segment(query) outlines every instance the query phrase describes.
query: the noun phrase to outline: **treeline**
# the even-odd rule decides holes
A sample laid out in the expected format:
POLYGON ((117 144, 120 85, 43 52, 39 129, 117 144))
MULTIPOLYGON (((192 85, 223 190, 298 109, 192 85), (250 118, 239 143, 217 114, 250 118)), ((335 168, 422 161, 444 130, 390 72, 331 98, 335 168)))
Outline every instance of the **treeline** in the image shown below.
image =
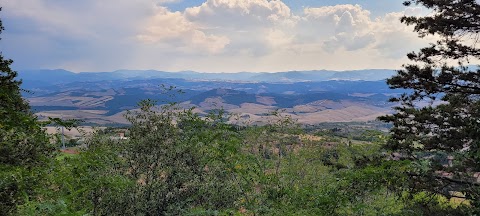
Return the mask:
MULTIPOLYGON (((159 107, 149 100, 140 102, 140 108, 126 114, 130 124, 128 140, 111 139, 112 134, 98 133, 86 142, 86 147, 75 155, 65 155, 54 148, 47 151, 41 159, 23 158, 16 164, 2 165, 1 195, 2 203, 1 214, 6 215, 423 215, 433 212, 437 214, 468 213, 471 208, 467 201, 453 201, 439 195, 431 196, 425 193, 410 193, 407 178, 404 171, 409 169, 409 162, 392 160, 382 147, 386 139, 378 139, 378 134, 372 132, 375 142, 345 142, 334 136, 317 136, 306 134, 291 118, 280 113, 271 113, 268 125, 242 127, 229 124, 230 117, 220 111, 205 118, 172 104, 159 107), (20 161, 40 161, 31 165, 20 161)), ((20 145, 11 147, 23 152, 20 145)), ((37 145, 48 140, 30 143, 37 145)))

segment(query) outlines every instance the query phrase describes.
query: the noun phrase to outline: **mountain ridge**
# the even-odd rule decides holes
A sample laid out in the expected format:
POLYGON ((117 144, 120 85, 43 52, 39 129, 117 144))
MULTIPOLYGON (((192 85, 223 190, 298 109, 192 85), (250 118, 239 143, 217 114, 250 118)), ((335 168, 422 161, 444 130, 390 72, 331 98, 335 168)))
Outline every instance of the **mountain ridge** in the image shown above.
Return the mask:
POLYGON ((395 74, 395 70, 383 69, 373 69, 359 70, 341 71, 319 70, 294 71, 276 72, 258 72, 216 73, 188 71, 172 72, 153 70, 119 70, 108 72, 81 72, 77 73, 62 69, 41 69, 37 70, 25 70, 19 71, 19 78, 30 84, 38 82, 49 85, 56 84, 76 82, 88 82, 114 80, 136 80, 162 78, 175 78, 188 80, 205 81, 215 81, 274 82, 288 83, 297 82, 321 81, 336 80, 354 80, 373 81, 384 80, 395 74))

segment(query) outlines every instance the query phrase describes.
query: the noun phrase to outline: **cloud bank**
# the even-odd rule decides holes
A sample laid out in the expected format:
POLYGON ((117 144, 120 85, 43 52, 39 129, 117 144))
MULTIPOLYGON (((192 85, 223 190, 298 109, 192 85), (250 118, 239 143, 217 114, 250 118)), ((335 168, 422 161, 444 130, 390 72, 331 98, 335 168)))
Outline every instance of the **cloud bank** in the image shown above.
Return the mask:
POLYGON ((132 69, 153 69, 173 71, 186 70, 221 72, 252 71, 275 71, 329 69, 340 70, 374 68, 397 68, 406 62, 404 55, 423 46, 428 42, 418 38, 411 28, 400 23, 399 18, 405 14, 422 14, 421 9, 411 8, 401 11, 373 17, 371 12, 358 5, 349 4, 319 7, 304 7, 303 11, 294 13, 288 5, 278 0, 207 0, 197 7, 188 7, 180 11, 172 11, 165 5, 179 1, 171 0, 156 1, 152 0, 90 0, 76 1, 44 0, 16 0, 3 3, 4 11, 1 15, 7 29, 1 42, 4 54, 16 61, 15 68, 63 68, 78 71, 103 71, 123 68, 132 69))

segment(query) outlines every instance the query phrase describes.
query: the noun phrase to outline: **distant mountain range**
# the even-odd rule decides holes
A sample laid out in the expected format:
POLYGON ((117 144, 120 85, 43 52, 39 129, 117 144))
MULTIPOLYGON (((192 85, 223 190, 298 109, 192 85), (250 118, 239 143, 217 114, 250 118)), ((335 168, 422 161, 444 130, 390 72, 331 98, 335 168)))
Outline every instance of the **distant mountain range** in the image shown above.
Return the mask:
POLYGON ((64 70, 31 70, 18 72, 23 82, 22 88, 29 90, 34 94, 24 93, 34 110, 40 118, 49 117, 60 117, 81 119, 94 124, 127 124, 123 116, 125 110, 137 109, 136 103, 143 99, 152 99, 162 103, 175 101, 186 107, 195 107, 195 112, 203 115, 212 110, 222 108, 231 113, 236 113, 252 122, 262 122, 268 113, 277 109, 282 109, 301 123, 312 124, 323 122, 367 121, 374 120, 377 116, 389 113, 393 104, 387 102, 390 96, 406 92, 401 89, 390 89, 384 80, 396 73, 392 70, 326 71, 298 71, 271 73, 252 73, 246 72, 228 73, 170 72, 147 70, 122 70, 111 72, 93 72, 75 73, 64 70), (175 95, 173 99, 164 94, 163 86, 174 86, 185 93, 175 95))
POLYGON ((76 82, 90 82, 101 81, 124 80, 133 80, 156 79, 163 78, 192 80, 201 81, 220 81, 253 82, 287 83, 296 82, 307 82, 335 80, 353 80, 374 81, 383 80, 395 74, 395 70, 377 69, 367 70, 345 71, 313 70, 315 71, 295 71, 268 73, 255 73, 249 72, 227 73, 205 73, 189 71, 175 72, 170 72, 151 70, 119 70, 111 72, 84 72, 76 73, 61 69, 55 70, 27 70, 19 71, 19 76, 28 88, 33 87, 38 87, 76 82))

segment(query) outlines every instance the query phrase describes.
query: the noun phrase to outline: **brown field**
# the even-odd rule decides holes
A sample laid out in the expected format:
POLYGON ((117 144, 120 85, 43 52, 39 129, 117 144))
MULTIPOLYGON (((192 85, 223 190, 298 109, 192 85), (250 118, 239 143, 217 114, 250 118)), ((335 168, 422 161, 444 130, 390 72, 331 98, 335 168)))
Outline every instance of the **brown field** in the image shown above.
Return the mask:
POLYGON ((80 97, 66 96, 56 95, 58 96, 50 97, 40 97, 30 98, 28 99, 31 106, 64 106, 87 107, 104 107, 106 102, 111 100, 114 98, 111 96, 103 96, 99 98, 89 97, 80 97))
MULTIPOLYGON (((70 130, 64 129, 64 133, 66 136, 73 137, 83 137, 88 136, 92 134, 96 131, 98 130, 105 129, 105 127, 96 127, 86 126, 82 126, 77 128, 73 128, 70 130)), ((50 126, 46 126, 48 127, 45 127, 47 133, 50 134, 56 134, 61 133, 61 129, 56 127, 50 126)))
MULTIPOLYGON (((391 112, 388 107, 383 108, 359 102, 345 101, 320 100, 282 110, 294 119, 303 124, 313 124, 325 122, 338 122, 369 121, 374 120, 379 116, 387 114, 391 112)), ((98 92, 97 98, 89 97, 79 97, 63 96, 61 93, 53 97, 45 97, 31 98, 29 102, 33 105, 64 106, 72 105, 80 110, 56 110, 42 111, 35 114, 42 120, 50 117, 68 119, 80 119, 87 123, 93 123, 101 125, 110 124, 129 124, 125 118, 126 110, 112 115, 106 115, 109 111, 101 109, 89 110, 88 107, 102 107, 109 100, 111 100, 113 92, 105 91, 107 92, 98 92)), ((246 124, 267 122, 272 119, 267 115, 278 109, 275 105, 273 98, 262 96, 257 96, 257 103, 245 103, 238 105, 228 104, 220 97, 215 97, 207 98, 197 106, 192 104, 189 101, 178 104, 183 108, 188 109, 194 107, 193 112, 203 115, 214 109, 223 109, 228 112, 235 115, 237 119, 232 119, 232 123, 237 123, 246 124)), ((368 95, 357 94, 356 96, 360 97, 368 95)))

